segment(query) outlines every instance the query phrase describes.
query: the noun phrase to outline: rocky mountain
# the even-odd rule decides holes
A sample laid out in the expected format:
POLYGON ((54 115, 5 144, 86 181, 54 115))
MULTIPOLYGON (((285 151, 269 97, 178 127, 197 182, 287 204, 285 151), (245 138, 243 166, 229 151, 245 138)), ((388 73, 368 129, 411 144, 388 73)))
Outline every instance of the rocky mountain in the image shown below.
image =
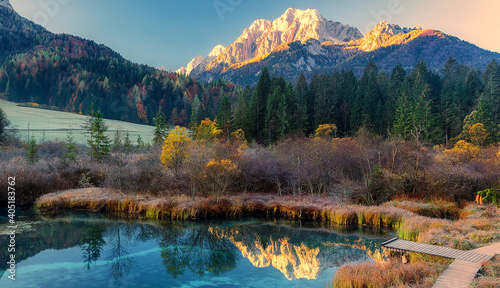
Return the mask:
POLYGON ((204 58, 200 55, 194 58, 188 63, 186 67, 182 67, 176 71, 177 73, 186 75, 190 75, 193 70, 196 70, 192 73, 197 73, 197 71, 203 69, 201 68, 205 67, 218 57, 222 52, 225 48, 223 45, 216 45, 211 51, 208 55, 204 58))
POLYGON ((340 23, 327 20, 316 10, 312 9, 302 10, 289 8, 283 15, 273 21, 261 19, 256 20, 247 28, 243 32, 236 40, 222 51, 217 58, 212 61, 202 69, 199 69, 190 75, 195 76, 203 75, 205 71, 211 71, 215 75, 234 64, 244 63, 252 59, 264 57, 276 49, 282 44, 297 41, 304 42, 310 39, 315 39, 321 42, 341 43, 362 38, 362 35, 358 29, 340 23))
POLYGON ((261 70, 267 66, 272 75, 283 76, 287 80, 296 80, 302 71, 310 78, 315 73, 329 73, 342 69, 352 70, 359 76, 368 62, 373 59, 380 68, 389 71, 399 63, 408 69, 412 69, 418 61, 424 60, 431 70, 437 71, 442 68, 449 56, 456 58, 460 63, 483 70, 491 59, 500 59, 500 54, 482 49, 472 44, 437 30, 419 28, 404 28, 384 21, 378 24, 364 36, 356 28, 336 22, 326 20, 317 10, 302 10, 289 8, 282 16, 273 21, 259 19, 246 29, 238 39, 222 51, 218 57, 206 65, 207 59, 191 71, 190 75, 201 81, 212 81, 218 79, 223 79, 242 85, 254 85, 261 70))

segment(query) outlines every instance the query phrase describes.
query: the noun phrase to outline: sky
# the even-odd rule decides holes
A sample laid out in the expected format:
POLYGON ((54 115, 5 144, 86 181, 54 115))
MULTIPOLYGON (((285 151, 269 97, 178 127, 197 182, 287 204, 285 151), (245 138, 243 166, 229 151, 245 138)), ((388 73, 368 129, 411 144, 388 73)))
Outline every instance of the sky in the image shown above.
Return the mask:
POLYGON ((420 26, 425 29, 432 28, 460 38, 488 50, 500 52, 500 1, 496 0, 309 0, 141 0, 10 0, 11 4, 19 14, 43 26, 54 33, 67 33, 89 39, 108 46, 133 62, 176 70, 198 55, 206 56, 216 44, 229 45, 256 19, 274 20, 284 13, 288 7, 303 9, 317 9, 326 19, 336 21, 356 27, 365 35, 375 24, 384 20, 405 27, 420 26))

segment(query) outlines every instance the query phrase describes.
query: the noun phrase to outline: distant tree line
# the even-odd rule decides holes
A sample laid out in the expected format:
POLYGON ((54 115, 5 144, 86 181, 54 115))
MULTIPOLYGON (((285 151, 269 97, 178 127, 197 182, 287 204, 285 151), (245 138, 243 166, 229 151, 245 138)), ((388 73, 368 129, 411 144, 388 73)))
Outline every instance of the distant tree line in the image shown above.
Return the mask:
POLYGON ((439 74, 429 70, 425 62, 419 62, 411 72, 407 72, 401 65, 395 67, 390 74, 379 70, 373 61, 368 63, 361 78, 357 79, 352 71, 342 71, 331 74, 314 75, 309 84, 302 73, 295 85, 286 82, 282 77, 270 77, 267 69, 263 69, 256 88, 246 87, 242 94, 238 94, 239 99, 232 99, 236 104, 233 110, 222 100, 217 115, 217 124, 225 127, 224 135, 240 129, 244 130, 247 140, 267 145, 275 143, 291 135, 311 135, 323 124, 333 124, 339 136, 352 136, 361 130, 383 136, 398 136, 404 139, 423 140, 432 143, 446 143, 458 141, 463 135, 464 129, 478 123, 483 123, 488 136, 485 142, 490 143, 499 140, 500 108, 500 65, 492 60, 484 72, 460 64, 451 56, 439 74))

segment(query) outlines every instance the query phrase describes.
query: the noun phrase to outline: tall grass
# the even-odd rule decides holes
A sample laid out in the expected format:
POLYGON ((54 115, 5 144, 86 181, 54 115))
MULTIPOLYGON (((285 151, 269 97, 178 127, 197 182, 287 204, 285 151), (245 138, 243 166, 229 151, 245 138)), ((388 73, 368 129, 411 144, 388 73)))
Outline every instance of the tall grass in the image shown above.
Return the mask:
POLYGON ((440 270, 437 266, 422 262, 406 264, 392 262, 382 263, 372 263, 364 262, 351 265, 345 265, 338 270, 333 280, 333 288, 374 288, 397 287, 431 287, 436 278, 437 280, 440 270))

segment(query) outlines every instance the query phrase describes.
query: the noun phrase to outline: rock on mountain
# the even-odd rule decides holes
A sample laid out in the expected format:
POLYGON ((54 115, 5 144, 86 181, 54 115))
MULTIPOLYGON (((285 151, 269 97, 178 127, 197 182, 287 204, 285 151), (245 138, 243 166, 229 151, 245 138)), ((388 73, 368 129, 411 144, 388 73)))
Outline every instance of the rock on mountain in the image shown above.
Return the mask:
POLYGON ((243 32, 236 40, 222 51, 217 58, 212 61, 201 69, 197 69, 189 75, 194 76, 199 76, 208 71, 207 80, 210 80, 212 74, 217 74, 226 68, 238 63, 243 63, 257 57, 263 57, 270 53, 282 44, 297 41, 305 42, 310 39, 315 39, 321 42, 341 43, 362 38, 362 35, 358 29, 340 23, 327 20, 316 10, 311 9, 303 10, 289 8, 283 15, 273 21, 261 19, 256 20, 247 28, 243 32))
POLYGON ((396 35, 406 34, 412 31, 418 31, 423 30, 419 27, 411 29, 407 28, 402 28, 398 25, 390 24, 386 21, 383 21, 375 26, 371 31, 366 34, 363 38, 356 41, 356 45, 359 50, 367 52, 375 50, 380 48, 385 47, 396 44, 396 42, 404 41, 404 37, 399 37, 396 35))
POLYGON ((189 75, 192 70, 202 63, 204 59, 203 56, 199 55, 198 55, 189 62, 186 67, 182 67, 177 70, 176 69, 176 73, 182 74, 189 75))
POLYGON ((406 69, 411 69, 423 59, 431 70, 438 71, 442 68, 448 57, 452 56, 461 63, 475 68, 484 69, 491 59, 500 59, 500 54, 482 49, 458 38, 433 29, 405 28, 383 21, 362 37, 357 29, 324 19, 317 10, 301 10, 289 8, 280 18, 273 21, 257 20, 233 43, 223 50, 217 58, 206 65, 207 59, 189 74, 202 81, 211 81, 221 78, 242 85, 255 85, 261 70, 266 66, 272 75, 282 76, 288 81, 295 81, 303 71, 309 79, 315 73, 331 73, 340 69, 353 70, 359 77, 368 62, 373 59, 380 69, 389 71, 398 64, 402 64, 406 69))
MULTIPOLYGON (((190 75, 193 70, 207 66, 210 62, 216 59, 222 52, 225 48, 223 45, 216 45, 211 51, 208 55, 204 58, 200 55, 194 58, 188 63, 186 67, 182 67, 177 70, 176 73, 187 75, 190 75)), ((197 71, 201 69, 196 70, 197 71)))

